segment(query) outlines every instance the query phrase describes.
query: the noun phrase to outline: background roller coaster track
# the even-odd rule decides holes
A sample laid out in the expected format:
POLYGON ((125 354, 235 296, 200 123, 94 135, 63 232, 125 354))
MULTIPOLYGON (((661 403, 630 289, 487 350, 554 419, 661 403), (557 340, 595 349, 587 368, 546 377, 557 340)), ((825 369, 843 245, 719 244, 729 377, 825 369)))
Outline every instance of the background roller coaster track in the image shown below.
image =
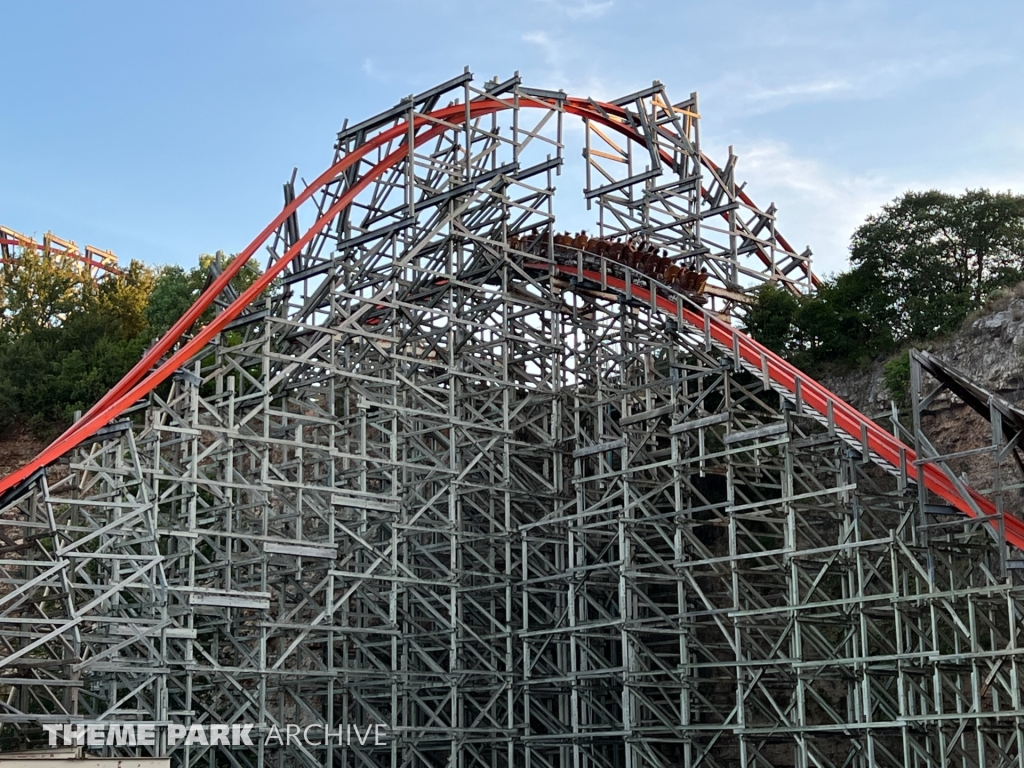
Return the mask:
MULTIPOLYGON (((293 199, 240 255, 214 279, 194 304, 115 386, 78 421, 28 464, 0 481, 0 497, 18 493, 35 474, 90 437, 153 390, 196 355, 281 275, 305 246, 374 181, 408 155, 407 136, 416 147, 474 119, 512 108, 513 102, 494 97, 480 97, 462 104, 456 104, 400 122, 372 137, 332 165, 293 199), (258 250, 313 194, 357 164, 371 152, 402 138, 398 147, 382 158, 329 207, 303 235, 252 284, 211 321, 163 361, 168 354, 258 250)), ((583 270, 582 261, 576 267, 550 262, 531 263, 532 267, 596 282, 607 288, 648 302, 705 335, 710 343, 732 355, 736 363, 763 377, 768 385, 796 402, 798 408, 809 408, 851 443, 914 482, 920 482, 966 516, 991 519, 994 528, 1003 527, 1007 543, 1024 551, 1024 522, 1010 515, 998 516, 993 503, 933 463, 918 464, 914 451, 808 376, 742 332, 697 307, 685 307, 683 298, 651 280, 649 289, 608 275, 606 271, 583 270)), ((629 112, 622 106, 578 98, 550 99, 518 98, 515 107, 555 109, 605 126, 647 147, 645 137, 635 128, 629 112)), ((760 249, 756 252, 765 266, 775 268, 771 258, 760 249)), ((720 169, 701 153, 701 163, 715 174, 720 169)), ((737 194, 745 204, 754 205, 741 189, 737 194)), ((791 246, 778 234, 778 242, 790 252, 791 246)), ((661 150, 662 160, 672 165, 672 158, 661 150)), ((803 265, 812 284, 819 282, 803 265)))
POLYGON ((65 240, 48 233, 44 237, 42 243, 5 226, 0 226, 0 265, 18 266, 20 258, 13 249, 31 249, 48 256, 67 259, 88 270, 94 279, 99 279, 107 275, 120 275, 125 273, 118 266, 116 256, 111 252, 87 244, 82 250, 73 241, 65 240))

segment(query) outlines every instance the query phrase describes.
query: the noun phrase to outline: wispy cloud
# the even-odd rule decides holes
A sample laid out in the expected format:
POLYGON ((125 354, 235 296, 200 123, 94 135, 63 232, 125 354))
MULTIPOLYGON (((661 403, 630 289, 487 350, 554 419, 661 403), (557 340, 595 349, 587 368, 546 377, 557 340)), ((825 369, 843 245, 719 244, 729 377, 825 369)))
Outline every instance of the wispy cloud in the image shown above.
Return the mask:
MULTIPOLYGON (((777 230, 798 250, 809 245, 814 253, 814 271, 823 275, 848 268, 849 241, 854 230, 885 204, 909 190, 939 189, 953 194, 976 187, 1024 193, 1024 163, 1009 161, 996 168, 986 164, 921 164, 911 167, 897 163, 879 170, 863 172, 799 154, 790 145, 778 140, 760 140, 741 143, 735 147, 737 156, 736 179, 746 183, 745 190, 762 210, 774 201, 778 208, 777 230)), ((716 163, 724 163, 728 152, 725 146, 706 141, 703 148, 716 163)), ((1015 160, 1024 156, 1024 135, 1022 131, 1019 145, 1008 153, 1015 160)), ((1004 148, 1012 143, 1008 134, 1002 134, 1004 148)))
POLYGON ((373 59, 368 57, 363 60, 360 68, 364 75, 373 80, 384 83, 391 80, 391 73, 381 69, 373 59))
MULTIPOLYGON (((959 76, 1009 60, 1006 52, 965 49, 957 51, 917 51, 910 55, 879 60, 870 67, 864 67, 863 62, 846 54, 829 55, 827 63, 823 61, 820 76, 810 79, 795 72, 793 67, 784 67, 769 76, 754 74, 748 69, 736 70, 721 77, 705 88, 706 94, 720 100, 725 105, 731 105, 731 111, 748 114, 761 114, 783 109, 795 103, 832 100, 876 98, 919 87, 930 81, 959 76)), ((805 58, 802 67, 808 67, 805 58)))
POLYGON ((614 4, 613 0, 607 0, 603 2, 594 2, 590 0, 581 0, 577 2, 566 2, 562 0, 537 0, 543 4, 575 20, 584 19, 595 19, 600 18, 606 14, 614 4))
MULTIPOLYGON (((605 78, 597 76, 586 63, 591 52, 587 48, 571 37, 553 39, 546 31, 536 30, 521 35, 522 40, 538 48, 546 70, 542 78, 533 81, 537 86, 561 89, 574 96, 589 96, 600 100, 622 95, 636 88, 635 83, 625 84, 611 82, 605 78)), ((568 124, 570 128, 577 123, 571 120, 568 124)))
POLYGON ((843 79, 830 79, 824 80, 796 83, 779 87, 756 89, 747 96, 753 101, 784 99, 798 99, 822 97, 852 92, 856 88, 850 81, 843 79))
POLYGON ((541 50, 546 64, 550 66, 555 66, 560 60, 560 55, 559 47, 555 45, 547 33, 543 31, 530 31, 522 35, 522 41, 538 46, 541 50))
MULTIPOLYGON (((746 190, 759 207, 766 208, 772 201, 778 205, 778 229, 797 250, 809 245, 815 255, 815 271, 822 275, 846 268, 850 235, 866 216, 907 189, 905 184, 882 176, 848 174, 814 159, 797 156, 786 143, 765 141, 738 148, 737 179, 747 182, 746 190)), ((726 151, 716 148, 710 153, 717 162, 724 162, 726 151)))

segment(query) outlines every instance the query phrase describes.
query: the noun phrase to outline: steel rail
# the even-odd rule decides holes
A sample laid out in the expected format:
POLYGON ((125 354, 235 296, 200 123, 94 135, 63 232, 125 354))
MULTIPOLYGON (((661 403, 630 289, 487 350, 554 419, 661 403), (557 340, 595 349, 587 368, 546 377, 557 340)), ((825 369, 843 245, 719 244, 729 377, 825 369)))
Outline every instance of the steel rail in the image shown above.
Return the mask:
MULTIPOLYGON (((898 471, 906 471, 908 481, 920 482, 961 512, 973 518, 991 518, 988 522, 998 531, 999 519, 996 506, 980 493, 964 485, 964 495, 939 467, 932 463, 916 464, 916 453, 908 446, 816 381, 743 332, 721 321, 709 313, 679 305, 656 290, 656 306, 701 332, 707 331, 718 346, 729 354, 738 353, 752 371, 761 376, 765 371, 770 380, 843 431, 854 445, 864 442, 873 453, 898 471)), ((524 265, 528 268, 551 270, 572 277, 581 277, 626 293, 626 281, 605 273, 603 284, 600 272, 552 262, 532 262, 524 265)), ((1010 514, 1003 514, 1006 542, 1020 550, 1024 550, 1024 521, 1010 514)), ((631 282, 627 291, 647 304, 651 304, 651 291, 631 282)))
MULTIPOLYGON (((368 186, 407 155, 409 136, 417 147, 465 121, 513 108, 513 102, 481 96, 465 104, 457 104, 414 117, 411 123, 402 121, 372 137, 336 162, 299 193, 229 265, 217 276, 184 314, 123 378, 75 423, 25 466, 0 480, 0 495, 4 494, 87 439, 154 389, 190 360, 263 292, 316 234, 322 230, 368 186), (267 239, 311 197, 373 151, 400 138, 398 147, 373 166, 353 185, 251 285, 193 337, 167 358, 161 362, 267 239)), ((628 112, 624 107, 569 97, 560 102, 565 112, 606 126, 646 147, 648 142, 639 130, 627 124, 628 112)), ((559 102, 530 97, 518 99, 518 107, 557 109, 559 102)), ((772 261, 759 248, 758 253, 764 263, 770 266, 772 261)), ((671 164, 672 158, 666 151, 659 150, 663 160, 671 164)), ((701 155, 702 162, 711 162, 701 155)))
MULTIPOLYGON (((94 434, 111 420, 155 388, 183 365, 247 307, 288 265, 308 242, 377 178, 408 154, 404 142, 371 169, 327 210, 298 240, 251 285, 208 324, 166 360, 153 368, 205 311, 267 238, 313 194, 372 150, 388 141, 408 133, 410 127, 403 123, 378 135, 328 169, 281 211, 251 244, 235 258, 207 288, 186 312, 119 382, 73 425, 25 466, 0 481, 0 495, 5 493, 94 434)), ((413 137, 417 146, 449 129, 442 124, 413 137)), ((464 106, 440 111, 450 113, 449 120, 465 114, 464 106)), ((419 126, 413 126, 414 132, 428 123, 422 119, 419 126)))

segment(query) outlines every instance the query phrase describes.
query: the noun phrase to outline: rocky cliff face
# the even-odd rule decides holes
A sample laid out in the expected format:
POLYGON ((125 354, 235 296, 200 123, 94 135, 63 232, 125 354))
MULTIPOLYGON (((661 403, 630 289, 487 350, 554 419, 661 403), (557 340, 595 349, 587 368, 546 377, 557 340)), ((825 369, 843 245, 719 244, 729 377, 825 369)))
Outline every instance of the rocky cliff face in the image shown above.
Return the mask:
MULTIPOLYGON (((958 331, 947 338, 927 344, 923 347, 960 370, 977 383, 1015 404, 1024 402, 1024 283, 1011 291, 994 298, 984 310, 969 318, 958 331)), ((821 382, 867 415, 888 424, 891 397, 883 381, 883 363, 877 362, 868 367, 843 374, 823 376, 821 382)), ((936 407, 949 403, 946 397, 936 407)))
MULTIPOLYGON (((1024 406, 1024 283, 1013 289, 993 298, 983 310, 968 318, 958 331, 946 338, 928 343, 925 348, 963 373, 978 384, 1014 404, 1024 406)), ((949 453, 978 448, 991 443, 990 424, 955 398, 944 392, 933 402, 922 422, 925 434, 940 451, 949 453)), ((844 374, 821 377, 823 384, 884 427, 891 430, 891 396, 883 381, 883 362, 844 374)), ((988 489, 994 480, 990 458, 983 455, 953 461, 950 466, 980 490, 988 489)), ((1003 484, 1021 481, 1010 463, 1002 479, 1003 484)), ((1024 512, 1024 494, 1013 493, 1006 501, 1021 502, 1018 508, 1024 512)), ((911 418, 909 409, 901 409, 901 420, 909 426, 911 418)), ((926 378, 926 391, 934 387, 934 382, 926 378)))
POLYGON ((961 331, 936 351, 944 359, 993 392, 1014 403, 1024 400, 1024 313, 1024 296, 1016 295, 1007 298, 1005 308, 969 321, 961 331))

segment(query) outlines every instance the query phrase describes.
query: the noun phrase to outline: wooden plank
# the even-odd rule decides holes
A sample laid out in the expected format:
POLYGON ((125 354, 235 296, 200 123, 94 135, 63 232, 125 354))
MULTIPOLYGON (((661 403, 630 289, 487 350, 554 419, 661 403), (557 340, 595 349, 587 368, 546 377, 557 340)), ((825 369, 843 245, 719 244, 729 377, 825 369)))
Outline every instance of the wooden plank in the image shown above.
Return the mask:
POLYGON ((626 438, 621 438, 617 440, 598 444, 575 450, 573 453, 573 458, 579 458, 594 454, 623 448, 626 444, 626 438))
POLYGON ((755 440, 782 434, 787 432, 788 428, 785 423, 766 425, 755 429, 736 432, 725 436, 724 440, 725 444, 729 445, 745 441, 755 440))
POLYGON ((643 421, 647 421, 659 418, 673 413, 676 409, 676 404, 669 404, 661 407, 633 414, 624 417, 620 419, 620 425, 624 426, 643 421))
POLYGON ((274 542, 268 542, 264 544, 264 552, 268 554, 277 554, 288 555, 298 557, 306 557, 329 560, 334 560, 337 556, 337 548, 329 546, 321 546, 306 544, 286 544, 274 542))
POLYGON ((331 503, 335 506, 339 506, 360 509, 368 509, 397 512, 399 507, 397 500, 395 501, 386 501, 369 497, 355 496, 348 496, 340 494, 333 494, 331 503))
POLYGON ((705 417, 684 421, 674 425, 669 430, 670 434, 678 434, 682 432, 711 426, 728 422, 731 417, 729 413, 721 413, 705 417))

